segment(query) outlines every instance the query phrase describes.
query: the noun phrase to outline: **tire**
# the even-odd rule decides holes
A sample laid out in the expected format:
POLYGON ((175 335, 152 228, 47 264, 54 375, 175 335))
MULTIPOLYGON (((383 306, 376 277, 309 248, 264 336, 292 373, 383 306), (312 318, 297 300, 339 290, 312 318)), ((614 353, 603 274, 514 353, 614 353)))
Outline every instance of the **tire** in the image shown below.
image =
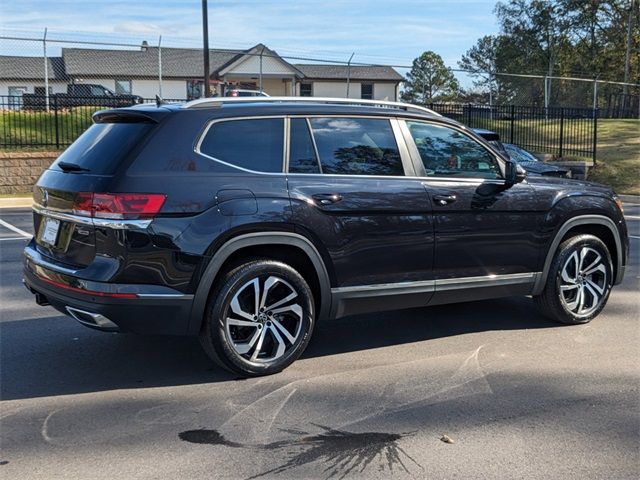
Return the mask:
POLYGON ((581 324, 588 323, 600 313, 606 304, 610 293, 613 280, 613 270, 610 252, 602 241, 593 235, 581 234, 566 240, 560 245, 549 270, 545 287, 540 295, 534 296, 534 300, 538 307, 545 316, 551 319, 564 324, 581 324))
POLYGON ((315 317, 313 294, 303 277, 289 265, 274 260, 251 260, 231 270, 222 276, 209 299, 199 339, 208 356, 222 367, 238 375, 249 377, 267 375, 280 372, 300 357, 308 344, 314 327, 315 317))

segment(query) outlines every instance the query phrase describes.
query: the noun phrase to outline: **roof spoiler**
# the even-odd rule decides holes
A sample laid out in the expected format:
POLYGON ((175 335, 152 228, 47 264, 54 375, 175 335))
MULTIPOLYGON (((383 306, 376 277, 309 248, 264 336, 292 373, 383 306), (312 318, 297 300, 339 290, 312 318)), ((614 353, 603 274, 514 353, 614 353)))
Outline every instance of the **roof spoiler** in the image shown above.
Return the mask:
POLYGON ((144 112, 132 110, 121 110, 116 109, 112 110, 102 110, 93 114, 92 118, 94 123, 159 123, 159 119, 155 116, 150 115, 144 112))

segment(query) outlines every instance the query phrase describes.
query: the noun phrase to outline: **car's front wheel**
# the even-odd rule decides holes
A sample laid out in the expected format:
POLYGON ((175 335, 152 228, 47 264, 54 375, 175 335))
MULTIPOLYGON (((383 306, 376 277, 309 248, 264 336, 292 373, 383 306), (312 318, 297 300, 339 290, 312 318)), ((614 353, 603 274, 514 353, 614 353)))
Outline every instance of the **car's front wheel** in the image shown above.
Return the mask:
POLYGON ((281 262, 270 260, 254 260, 246 263, 226 273, 219 282, 210 299, 200 337, 201 344, 212 359, 228 370, 244 376, 256 376, 276 373, 287 367, 300 356, 308 344, 314 325, 314 305, 312 293, 304 278, 293 268, 281 262))
POLYGON ((570 324, 578 324, 587 323, 598 315, 606 305, 611 289, 613 278, 613 271, 610 253, 606 245, 598 238, 592 235, 582 234, 568 239, 561 244, 552 263, 547 279, 547 283, 542 293, 534 298, 537 305, 546 316, 561 323, 570 324))

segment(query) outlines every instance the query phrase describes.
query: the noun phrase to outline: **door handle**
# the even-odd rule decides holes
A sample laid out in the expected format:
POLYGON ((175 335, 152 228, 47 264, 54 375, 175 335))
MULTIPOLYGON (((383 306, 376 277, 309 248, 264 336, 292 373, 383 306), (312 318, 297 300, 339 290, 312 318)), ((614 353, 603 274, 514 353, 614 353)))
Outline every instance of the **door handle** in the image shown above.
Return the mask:
POLYGON ((312 195, 312 198, 320 204, 323 205, 330 205, 338 202, 342 200, 342 195, 335 193, 327 193, 325 194, 318 194, 312 195))
POLYGON ((454 202, 457 200, 457 196, 454 194, 437 194, 433 196, 433 198, 434 202, 438 205, 443 206, 454 202))

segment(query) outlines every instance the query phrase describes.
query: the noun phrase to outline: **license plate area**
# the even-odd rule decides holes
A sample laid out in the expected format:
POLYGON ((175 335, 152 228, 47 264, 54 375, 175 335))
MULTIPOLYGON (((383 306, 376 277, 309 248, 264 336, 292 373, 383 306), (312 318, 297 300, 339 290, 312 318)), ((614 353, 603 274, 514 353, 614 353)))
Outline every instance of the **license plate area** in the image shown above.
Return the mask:
POLYGON ((43 226, 42 226, 40 239, 42 243, 52 246, 55 246, 58 239, 60 227, 60 220, 52 218, 45 217, 43 221, 43 226))

